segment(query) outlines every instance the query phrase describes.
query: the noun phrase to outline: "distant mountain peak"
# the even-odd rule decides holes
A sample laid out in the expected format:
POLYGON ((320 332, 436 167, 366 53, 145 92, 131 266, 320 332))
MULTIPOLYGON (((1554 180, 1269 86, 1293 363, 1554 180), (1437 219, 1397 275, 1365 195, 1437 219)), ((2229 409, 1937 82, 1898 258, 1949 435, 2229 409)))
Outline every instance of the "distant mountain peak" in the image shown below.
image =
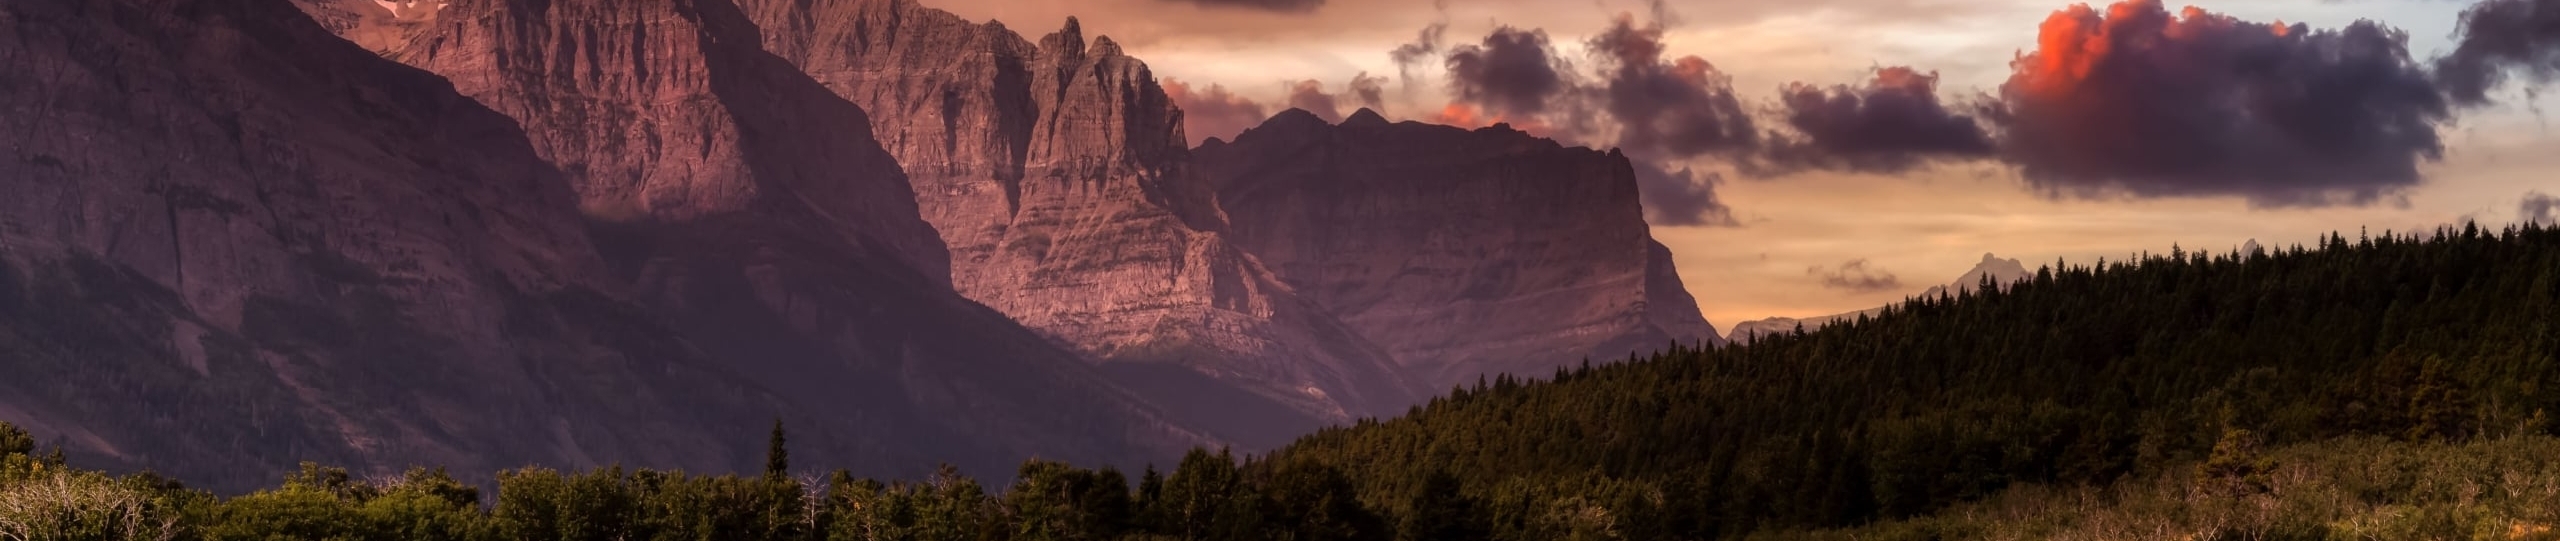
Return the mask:
POLYGON ((1392 123, 1383 116, 1370 108, 1363 107, 1347 118, 1341 125, 1348 127, 1371 127, 1386 126, 1392 123))
MULTIPOLYGON (((1992 253, 1986 252, 1974 267, 1950 282, 1931 287, 1920 294, 1920 298, 1932 298, 1974 291, 1988 277, 1993 283, 2005 286, 2031 279, 2035 276, 2018 258, 2003 259, 1992 253)), ((1871 315, 1883 311, 1882 307, 1824 316, 1801 318, 1777 317, 1742 322, 1735 325, 1727 337, 1728 343, 1745 344, 1764 337, 1790 333, 1799 328, 1809 332, 1836 323, 1853 320, 1860 316, 1871 315)))

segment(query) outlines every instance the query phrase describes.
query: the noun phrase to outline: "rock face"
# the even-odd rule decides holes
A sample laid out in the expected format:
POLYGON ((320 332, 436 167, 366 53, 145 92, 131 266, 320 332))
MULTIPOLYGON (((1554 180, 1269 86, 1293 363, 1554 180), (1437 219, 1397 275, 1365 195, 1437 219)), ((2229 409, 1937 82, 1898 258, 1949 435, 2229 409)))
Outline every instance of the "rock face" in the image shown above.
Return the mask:
POLYGON ((427 28, 447 4, 449 0, 292 0, 330 30, 369 50, 379 53, 397 50, 427 28))
POLYGON ((533 463, 583 467, 604 461, 737 468, 753 463, 753 427, 785 411, 784 400, 728 374, 616 296, 574 210, 574 196, 556 170, 539 160, 514 122, 458 95, 441 78, 379 59, 316 26, 282 0, 21 0, 0 4, 0 71, 0 124, 0 244, 0 416, 54 438, 91 466, 149 467, 215 488, 267 484, 302 459, 387 470, 431 462, 474 472, 533 463))
MULTIPOLYGON (((1726 341, 1735 344, 1747 344, 1763 337, 1794 333, 1799 329, 1810 332, 1838 322, 1852 321, 1862 316, 1872 316, 1883 311, 1884 307, 1818 317, 1800 318, 1775 317, 1743 322, 1734 326, 1726 341)), ((1978 264, 1966 273, 1945 285, 1933 286, 1922 293, 1920 297, 1935 297, 1974 291, 1987 279, 1996 284, 2005 285, 2031 279, 2035 275, 2016 259, 2001 259, 1987 252, 1978 264)))
POLYGON ((918 475, 938 461, 998 472, 1031 455, 1097 462, 1160 459, 1205 440, 1169 425, 1059 348, 940 287, 941 253, 887 160, 860 129, 816 136, 768 119, 784 110, 807 122, 862 122, 850 105, 790 101, 833 96, 756 48, 757 39, 739 16, 710 3, 570 1, 456 4, 486 16, 442 19, 452 37, 420 49, 421 63, 470 74, 473 93, 544 92, 495 112, 435 75, 385 60, 331 34, 284 0, 21 0, 0 4, 0 68, 19 75, 0 80, 0 175, 0 239, 0 417, 56 437, 87 465, 149 467, 216 489, 265 485, 303 459, 386 473, 423 463, 483 472, 532 464, 582 468, 610 463, 722 472, 755 469, 765 427, 780 417, 795 431, 795 454, 876 474, 918 475), (693 60, 598 71, 605 44, 693 60), (662 99, 663 116, 609 118, 641 99, 662 99), (519 46, 502 55, 451 41, 519 46), (770 105, 725 108, 739 93, 770 105), (654 176, 681 167, 685 181, 654 176), (550 128, 532 139, 519 126, 550 128))
POLYGON ((958 458, 978 464, 1006 464, 1033 455, 1138 461, 1196 442, 1064 351, 949 290, 949 252, 922 216, 902 169, 871 135, 867 114, 765 50, 757 28, 728 0, 465 0, 449 6, 434 27, 391 56, 452 78, 458 90, 521 122, 539 154, 565 172, 616 276, 633 284, 633 294, 749 379, 823 412, 878 423, 855 433, 885 438, 923 438, 939 456, 898 456, 891 462, 958 458))
POLYGON ((1719 339, 1680 282, 1667 248, 1652 239, 1643 218, 1632 169, 1623 155, 1567 147, 1501 126, 1472 131, 1410 122, 1393 124, 1367 109, 1334 126, 1305 111, 1290 110, 1228 143, 1213 140, 1195 152, 1230 219, 1232 238, 1301 292, 1339 316, 1437 387, 1475 382, 1479 374, 1507 372, 1535 377, 1587 358, 1606 361, 1660 349, 1671 342, 1713 344, 1719 339))
POLYGON ((1263 439, 1308 427, 1276 418, 1293 415, 1322 423, 1400 411, 1416 398, 1389 356, 1298 295, 1232 242, 1214 194, 1191 169, 1177 111, 1146 68, 1106 37, 1088 41, 1075 20, 1034 44, 995 23, 975 24, 909 0, 744 0, 742 4, 766 32, 766 46, 868 111, 882 145, 906 167, 924 216, 950 247, 951 281, 958 291, 1078 350, 1175 410, 1221 416, 1204 422, 1231 427, 1262 425, 1263 439), (1198 387, 1204 383, 1233 387, 1269 403, 1215 403, 1198 387))

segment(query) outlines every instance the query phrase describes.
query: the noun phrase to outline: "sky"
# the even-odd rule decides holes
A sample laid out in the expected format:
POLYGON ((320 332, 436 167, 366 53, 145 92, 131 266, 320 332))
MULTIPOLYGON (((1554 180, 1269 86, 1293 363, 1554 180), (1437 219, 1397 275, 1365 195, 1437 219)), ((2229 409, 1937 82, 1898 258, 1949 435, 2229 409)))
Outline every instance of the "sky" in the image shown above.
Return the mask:
MULTIPOLYGON (((1037 35, 1076 15, 1089 35, 1108 35, 1149 66, 1187 106, 1193 139, 1233 135, 1263 114, 1321 95, 1344 113, 1365 103, 1364 86, 1389 118, 1478 125, 1496 117, 1567 143, 1627 148, 1639 161, 1655 236, 1674 250, 1683 280, 1719 329, 1750 318, 1818 316, 1879 306, 1955 279, 1988 253, 2038 263, 2091 261, 2180 248, 2228 251, 2252 239, 2269 246, 2307 244, 2326 233, 2424 229, 2468 221, 2504 226, 2550 205, 2540 194, 2560 194, 2560 147, 2520 75, 2477 96, 2453 91, 2435 60, 2457 53, 2467 0, 2229 0, 2162 4, 2163 16, 2145 20, 2125 6, 2016 0, 947 0, 925 3, 1037 35), (1434 25, 1446 25, 1437 46, 1401 65, 1391 53, 1434 25), (2282 66, 2257 75, 2234 76, 2232 66, 2282 66), (2249 89, 2256 102, 2231 103, 2228 89, 2249 89)), ((2499 0, 2517 6, 2549 0, 2499 0)))

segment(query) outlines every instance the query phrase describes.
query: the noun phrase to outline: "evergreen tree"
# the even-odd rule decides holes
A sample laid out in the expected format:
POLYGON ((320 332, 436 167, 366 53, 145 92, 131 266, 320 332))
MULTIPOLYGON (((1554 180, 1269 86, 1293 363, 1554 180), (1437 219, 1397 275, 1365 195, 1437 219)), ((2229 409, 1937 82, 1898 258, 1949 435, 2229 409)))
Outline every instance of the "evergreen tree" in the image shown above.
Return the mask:
POLYGON ((782 421, 776 417, 769 438, 764 472, 767 479, 780 480, 788 478, 790 465, 786 443, 786 437, 782 421))

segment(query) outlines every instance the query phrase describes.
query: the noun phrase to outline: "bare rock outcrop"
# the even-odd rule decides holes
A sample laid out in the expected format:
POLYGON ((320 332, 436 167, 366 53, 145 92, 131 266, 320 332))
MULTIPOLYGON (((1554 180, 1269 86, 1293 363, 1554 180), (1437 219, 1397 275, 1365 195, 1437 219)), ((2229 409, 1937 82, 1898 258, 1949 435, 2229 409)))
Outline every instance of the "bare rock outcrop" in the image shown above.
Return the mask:
POLYGON ((328 29, 369 50, 381 53, 397 50, 405 46, 408 41, 428 28, 448 4, 450 0, 292 0, 328 29))
MULTIPOLYGON (((540 160, 514 121, 459 95, 443 79, 377 57, 326 32, 282 0, 18 0, 0 7, 0 127, 0 266, 0 414, 63 442, 86 466, 153 469, 219 490, 264 485, 305 459, 387 473, 419 463, 481 472, 533 463, 578 467, 614 462, 715 467, 751 464, 756 450, 752 427, 778 416, 807 421, 775 396, 706 358, 617 294, 575 210, 575 196, 556 169, 540 160)), ((811 444, 847 450, 855 444, 812 437, 811 444)))
POLYGON ((1073 355, 949 290, 949 251, 921 214, 902 167, 872 138, 868 114, 762 48, 760 32, 729 0, 462 0, 447 8, 434 28, 391 57, 450 77, 460 91, 523 123, 537 152, 565 172, 610 264, 637 296, 746 377, 822 411, 885 423, 867 432, 881 438, 923 438, 925 450, 977 464, 1003 464, 1032 455, 1100 460, 1142 460, 1202 441, 1110 384, 1073 355))
POLYGON ((1672 344, 1712 344, 1720 340, 1680 281, 1667 248, 1653 240, 1643 218, 1632 168, 1623 155, 1561 145, 1501 126, 1473 131, 1411 122, 1393 123, 1366 109, 1334 126, 1305 111, 1290 110, 1228 142, 1213 140, 1194 151, 1231 221, 1231 237, 1289 283, 1382 346, 1437 387, 1473 383, 1482 374, 1509 373, 1537 377, 1585 359, 1607 362, 1672 344))
POLYGON ((1001 472, 1032 456, 1104 463, 1161 460, 1207 440, 1172 424, 1059 347, 945 288, 945 256, 892 161, 869 140, 859 111, 762 50, 750 24, 726 2, 569 0, 458 2, 400 53, 463 82, 388 61, 332 34, 285 0, 21 0, 0 7, 0 111, 0 301, 0 415, 59 439, 88 466, 153 468, 217 490, 263 485, 307 459, 383 474, 425 463, 478 473, 532 464, 582 468, 612 463, 714 472, 755 468, 768 424, 778 417, 794 429, 794 455, 875 475, 919 475, 941 462, 1001 472))
POLYGON ((951 280, 958 291, 1080 351, 1173 409, 1217 417, 1203 422, 1223 426, 1264 425, 1262 440, 1307 426, 1275 426, 1265 406, 1275 406, 1320 423, 1399 412, 1416 396, 1387 354, 1299 295, 1231 241, 1213 191, 1192 170, 1179 115, 1144 63, 1126 55, 1108 37, 1088 40, 1076 20, 1034 44, 997 23, 977 24, 909 0, 746 0, 741 3, 766 32, 766 46, 872 113, 870 127, 909 172, 918 205, 951 249, 951 280), (1188 389, 1207 383, 1244 391, 1270 404, 1204 403, 1188 389))

